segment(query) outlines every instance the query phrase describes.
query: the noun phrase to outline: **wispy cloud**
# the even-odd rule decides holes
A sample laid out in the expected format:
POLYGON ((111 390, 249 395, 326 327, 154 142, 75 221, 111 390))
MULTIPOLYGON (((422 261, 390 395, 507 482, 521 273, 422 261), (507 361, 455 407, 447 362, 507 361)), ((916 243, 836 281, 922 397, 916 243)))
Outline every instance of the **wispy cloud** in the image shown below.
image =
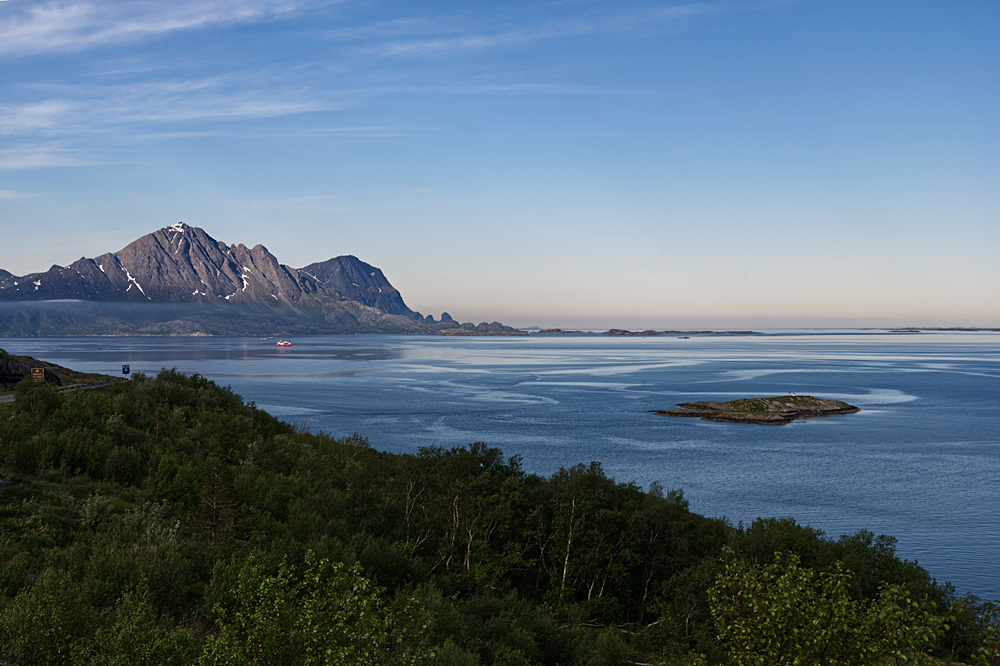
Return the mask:
POLYGON ((114 2, 98 2, 64 1, 34 2, 28 0, 6 6, 0 22, 0 53, 22 55, 48 52, 75 51, 108 44, 122 43, 178 31, 216 25, 267 20, 289 14, 314 3, 298 0, 177 0, 170 2, 151 0, 122 0, 114 2))
MULTIPOLYGON (((412 16, 327 28, 321 32, 332 42, 359 44, 366 53, 385 57, 422 55, 479 50, 536 42, 549 39, 621 31, 649 31, 669 23, 703 14, 764 9, 803 0, 753 0, 746 2, 690 2, 667 5, 652 3, 624 8, 616 2, 547 19, 544 4, 529 11, 498 8, 433 16, 412 16)), ((181 31, 276 20, 306 13, 328 5, 345 3, 349 0, 172 0, 120 0, 113 2, 78 0, 23 0, 6 6, 0 16, 0 54, 23 55, 57 52, 71 52, 112 44, 128 43, 181 31)))
POLYGON ((227 127, 231 122, 269 119, 308 113, 335 111, 358 106, 375 97, 391 95, 482 95, 486 94, 569 95, 629 94, 630 91, 590 86, 524 82, 500 82, 478 79, 439 84, 390 85, 340 89, 316 85, 306 77, 296 85, 282 86, 280 82, 254 85, 249 82, 278 78, 256 71, 234 75, 115 84, 88 83, 49 85, 42 91, 56 96, 49 99, 0 106, 0 135, 53 138, 114 132, 121 136, 189 138, 204 136, 274 137, 279 136, 292 138, 329 137, 387 138, 405 136, 440 129, 402 125, 327 125, 311 126, 283 123, 279 126, 252 126, 242 122, 237 128, 227 127))
POLYGON ((19 170, 50 167, 70 167, 91 165, 97 163, 90 159, 83 159, 74 152, 57 145, 22 145, 9 148, 0 149, 0 170, 19 170))
POLYGON ((524 82, 505 83, 486 81, 467 81, 448 85, 435 85, 413 86, 392 90, 396 92, 424 93, 475 94, 526 94, 549 95, 590 95, 614 93, 621 94, 629 92, 620 88, 564 84, 524 82))
POLYGON ((513 31, 499 34, 476 34, 393 41, 374 45, 365 50, 374 54, 385 57, 395 56, 422 55, 445 52, 479 50, 537 40, 540 36, 536 33, 528 31, 513 31))
POLYGON ((338 100, 317 100, 307 91, 274 85, 262 88, 246 83, 250 75, 206 77, 108 85, 90 83, 51 85, 42 91, 56 96, 49 99, 0 105, 0 135, 49 136, 92 133, 129 125, 205 122, 268 118, 338 108, 338 100))
POLYGON ((48 100, 40 102, 17 105, 0 105, 0 134, 19 134, 50 130, 62 124, 72 111, 73 105, 63 100, 48 100))
POLYGON ((333 105, 318 102, 300 90, 290 90, 279 85, 269 86, 263 90, 235 77, 208 77, 191 79, 149 82, 103 87, 104 94, 94 96, 94 104, 121 121, 161 122, 182 122, 200 120, 226 120, 271 117, 330 109, 333 105))
POLYGON ((648 34, 656 32, 671 24, 697 16, 721 13, 765 10, 780 5, 798 2, 803 0, 752 0, 748 2, 691 2, 668 5, 661 3, 625 7, 615 2, 575 14, 546 19, 543 14, 534 14, 529 18, 517 13, 482 16, 471 14, 430 19, 399 19, 337 32, 338 39, 365 41, 363 49, 370 54, 381 57, 424 56, 457 52, 468 52, 533 44, 550 40, 602 34, 648 34))
POLYGON ((463 26, 454 19, 442 19, 438 21, 399 21, 380 24, 384 31, 381 35, 375 30, 357 33, 358 38, 365 37, 371 42, 365 50, 380 57, 415 56, 482 50, 529 44, 555 39, 637 30, 644 32, 658 28, 664 24, 700 15, 736 9, 748 9, 758 3, 728 3, 694 2, 664 7, 660 5, 623 9, 613 3, 610 10, 595 10, 572 16, 546 20, 527 21, 515 15, 493 18, 490 22, 480 17, 468 17, 469 25, 463 26), (491 25, 493 30, 481 30, 483 24, 491 25))
POLYGON ((9 200, 14 199, 19 197, 18 193, 10 190, 6 190, 0 189, 0 200, 9 200))
POLYGON ((336 127, 323 126, 319 127, 310 127, 250 128, 246 130, 255 136, 268 137, 303 138, 340 137, 379 138, 389 138, 407 136, 426 131, 428 128, 396 126, 350 126, 336 127))
POLYGON ((0 136, 19 137, 24 145, 0 149, 1 169, 25 169, 92 164, 130 140, 208 136, 308 138, 347 137, 378 139, 442 131, 440 127, 408 126, 406 117, 383 116, 391 124, 343 125, 317 114, 306 122, 273 119, 366 106, 379 97, 396 98, 417 95, 581 95, 640 94, 644 91, 569 82, 547 82, 545 73, 493 71, 476 73, 400 65, 400 60, 447 55, 529 47, 538 42, 598 34, 643 34, 694 16, 717 12, 751 11, 798 0, 753 0, 746 2, 631 3, 626 7, 614 2, 573 4, 570 12, 544 4, 529 8, 486 7, 432 15, 418 5, 401 9, 424 13, 382 21, 381 13, 364 6, 341 24, 321 8, 344 0, 155 0, 22 0, 0 4, 0 56, 74 52, 96 46, 137 41, 179 31, 265 21, 316 11, 318 28, 302 27, 306 22, 288 22, 297 46, 285 60, 231 61, 184 48, 169 59, 138 48, 113 54, 110 60, 88 60, 84 72, 47 68, 54 76, 47 80, 26 69, 22 81, 0 85, 0 136), (94 135, 108 135, 117 146, 91 140, 94 135), (298 48, 304 29, 310 44, 298 48))

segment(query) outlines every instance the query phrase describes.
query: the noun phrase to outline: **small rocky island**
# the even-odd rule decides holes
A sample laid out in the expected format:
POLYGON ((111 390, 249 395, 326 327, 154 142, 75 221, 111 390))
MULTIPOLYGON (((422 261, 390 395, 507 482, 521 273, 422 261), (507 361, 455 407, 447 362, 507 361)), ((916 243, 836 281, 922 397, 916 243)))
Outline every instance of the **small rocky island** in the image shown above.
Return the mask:
POLYGON ((861 410, 857 407, 841 401, 823 399, 810 396, 787 395, 775 397, 740 399, 721 403, 717 402, 703 401, 679 404, 679 409, 653 411, 658 415, 686 417, 698 417, 703 420, 712 421, 780 425, 789 423, 797 418, 835 415, 853 413, 861 410))

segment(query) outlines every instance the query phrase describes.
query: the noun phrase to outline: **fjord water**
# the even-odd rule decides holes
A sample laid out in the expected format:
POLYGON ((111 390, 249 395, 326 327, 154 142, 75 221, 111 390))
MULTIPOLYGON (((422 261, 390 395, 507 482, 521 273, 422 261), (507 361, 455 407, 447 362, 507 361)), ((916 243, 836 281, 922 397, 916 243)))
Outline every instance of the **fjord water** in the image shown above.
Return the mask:
POLYGON ((683 489, 693 511, 745 523, 759 516, 791 516, 834 537, 864 528, 898 537, 898 553, 925 566, 936 578, 985 597, 1000 597, 1000 334, 942 332, 903 334, 865 331, 787 331, 758 336, 631 337, 534 335, 525 337, 323 336, 294 339, 294 348, 278 349, 274 341, 251 338, 64 338, 2 339, 0 345, 11 353, 28 354, 80 370, 118 373, 122 363, 151 374, 163 367, 199 373, 231 388, 279 418, 338 436, 361 433, 378 449, 412 453, 426 444, 450 447, 481 441, 523 458, 525 471, 547 475, 564 466, 596 460, 616 479, 683 489), (792 393, 842 400, 862 408, 859 413, 773 426, 719 423, 655 416, 649 412, 685 402, 792 393))

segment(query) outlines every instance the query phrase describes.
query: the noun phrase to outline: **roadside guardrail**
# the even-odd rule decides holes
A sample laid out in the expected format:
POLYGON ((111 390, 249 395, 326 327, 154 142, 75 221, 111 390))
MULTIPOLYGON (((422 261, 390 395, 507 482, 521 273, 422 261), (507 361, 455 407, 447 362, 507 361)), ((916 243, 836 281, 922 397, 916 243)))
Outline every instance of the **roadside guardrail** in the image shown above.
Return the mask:
POLYGON ((113 379, 101 382, 94 382, 83 384, 78 384, 56 388, 56 392, 61 392, 80 389, 99 387, 126 380, 119 378, 113 379))

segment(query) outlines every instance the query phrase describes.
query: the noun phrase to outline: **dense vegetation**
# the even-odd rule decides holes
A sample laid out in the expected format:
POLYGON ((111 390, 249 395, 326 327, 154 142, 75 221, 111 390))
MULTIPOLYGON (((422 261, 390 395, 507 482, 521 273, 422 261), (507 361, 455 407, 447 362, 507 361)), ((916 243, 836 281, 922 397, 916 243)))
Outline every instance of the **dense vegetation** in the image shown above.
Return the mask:
POLYGON ((548 478, 524 473, 518 460, 480 443, 456 449, 424 448, 415 456, 377 452, 358 436, 342 439, 302 431, 275 419, 205 378, 167 372, 89 391, 58 395, 47 385, 21 382, 14 404, 0 407, 0 470, 9 484, 0 489, 0 661, 15 664, 419 664, 465 665, 672 663, 799 663, 892 663, 924 651, 967 659, 989 659, 986 649, 996 643, 996 605, 969 596, 959 605, 953 588, 939 585, 921 567, 896 557, 893 538, 863 531, 834 540, 791 519, 759 519, 747 528, 692 513, 681 492, 614 481, 595 463, 562 469, 548 478), (853 645, 851 654, 820 649, 833 644, 853 645), (781 660, 768 651, 781 640, 781 660))

